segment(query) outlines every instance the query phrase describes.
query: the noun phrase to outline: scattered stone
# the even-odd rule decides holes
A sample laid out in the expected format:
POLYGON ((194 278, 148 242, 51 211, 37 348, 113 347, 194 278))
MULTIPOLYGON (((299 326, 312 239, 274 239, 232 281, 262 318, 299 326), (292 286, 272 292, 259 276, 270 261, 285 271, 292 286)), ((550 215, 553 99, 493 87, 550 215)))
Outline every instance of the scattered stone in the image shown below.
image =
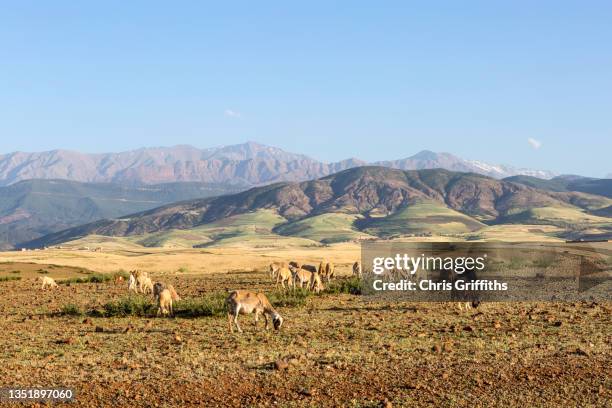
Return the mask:
POLYGON ((97 333, 104 332, 104 328, 100 326, 96 326, 95 328, 95 332, 97 333))
POLYGON ((494 328, 497 329, 501 328, 501 323, 497 321, 494 324, 494 328))
POLYGON ((310 397, 311 396, 313 396, 317 394, 317 392, 316 388, 302 388, 299 393, 302 395, 310 397))
POLYGON ((432 352, 433 351, 436 353, 440 353, 442 350, 441 346, 439 344, 435 344, 432 348, 432 352))
POLYGON ((85 318, 82 322, 82 324, 91 324, 92 322, 93 321, 89 318, 85 318))
POLYGON ((590 353, 586 350, 580 347, 577 347, 574 352, 574 354, 575 354, 583 356, 588 356, 589 354, 590 353))
POLYGON ((474 331, 474 327, 469 325, 467 326, 466 326, 462 329, 465 331, 472 332, 474 331))
POLYGON ((561 322, 563 321, 557 321, 552 324, 556 327, 561 327, 563 323, 561 322))

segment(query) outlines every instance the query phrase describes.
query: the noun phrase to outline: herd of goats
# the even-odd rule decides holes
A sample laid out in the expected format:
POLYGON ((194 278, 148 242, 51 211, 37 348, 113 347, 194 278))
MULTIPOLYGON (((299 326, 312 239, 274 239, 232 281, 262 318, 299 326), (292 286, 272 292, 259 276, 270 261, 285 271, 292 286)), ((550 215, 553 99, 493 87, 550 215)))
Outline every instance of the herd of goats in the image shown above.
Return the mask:
MULTIPOLYGON (((323 260, 318 267, 296 262, 274 262, 269 265, 269 273, 272 280, 284 289, 294 288, 298 286, 317 293, 324 289, 324 282, 329 282, 334 278, 335 267, 334 263, 323 260)), ((234 324, 238 331, 243 332, 237 320, 240 314, 254 314, 256 325, 261 314, 265 320, 265 329, 269 328, 269 317, 271 318, 274 328, 279 330, 283 323, 283 319, 271 304, 265 294, 259 292, 244 290, 237 290, 230 293, 226 300, 229 330, 233 332, 234 324)), ((153 281, 146 271, 130 271, 128 282, 128 292, 152 294, 158 306, 157 316, 174 316, 173 303, 181 299, 172 285, 153 281)), ((42 289, 49 288, 54 288, 58 286, 53 278, 46 276, 39 278, 42 282, 42 289)), ((361 277, 362 273, 361 262, 355 262, 352 267, 353 275, 361 277)), ((115 279, 115 284, 123 282, 124 278, 118 275, 115 279)))

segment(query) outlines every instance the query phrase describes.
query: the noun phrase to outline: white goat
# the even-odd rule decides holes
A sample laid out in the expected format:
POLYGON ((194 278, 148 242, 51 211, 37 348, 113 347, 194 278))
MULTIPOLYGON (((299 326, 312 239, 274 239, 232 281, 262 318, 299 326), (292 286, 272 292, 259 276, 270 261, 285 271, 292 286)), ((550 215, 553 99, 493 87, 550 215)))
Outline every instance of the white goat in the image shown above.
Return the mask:
POLYGON ((128 291, 138 293, 138 289, 137 282, 136 278, 132 272, 130 272, 130 274, 128 282, 128 291))
POLYGON ((153 293, 153 283, 150 277, 140 275, 142 276, 137 277, 138 288, 140 292, 144 294, 153 293))
POLYGON ((41 277, 40 279, 42 283, 41 289, 45 289, 47 287, 54 288, 58 287, 58 286, 54 279, 50 277, 46 276, 45 277, 41 277))

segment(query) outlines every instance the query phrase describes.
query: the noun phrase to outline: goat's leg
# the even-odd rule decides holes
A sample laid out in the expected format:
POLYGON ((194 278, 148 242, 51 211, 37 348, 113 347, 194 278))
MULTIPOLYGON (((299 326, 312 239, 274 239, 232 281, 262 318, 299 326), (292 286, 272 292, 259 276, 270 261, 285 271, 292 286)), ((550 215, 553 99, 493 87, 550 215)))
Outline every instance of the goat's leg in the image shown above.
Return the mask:
POLYGON ((232 318, 232 314, 228 311, 227 315, 228 319, 228 327, 231 333, 233 333, 234 329, 233 331, 232 318))
POLYGON ((234 323, 236 326, 238 330, 238 332, 242 333, 242 330, 238 322, 238 317, 240 313, 240 305, 237 305, 234 312, 234 323))
POLYGON ((235 324, 238 331, 238 332, 242 333, 243 332, 238 322, 238 312, 234 317, 234 324, 235 324))

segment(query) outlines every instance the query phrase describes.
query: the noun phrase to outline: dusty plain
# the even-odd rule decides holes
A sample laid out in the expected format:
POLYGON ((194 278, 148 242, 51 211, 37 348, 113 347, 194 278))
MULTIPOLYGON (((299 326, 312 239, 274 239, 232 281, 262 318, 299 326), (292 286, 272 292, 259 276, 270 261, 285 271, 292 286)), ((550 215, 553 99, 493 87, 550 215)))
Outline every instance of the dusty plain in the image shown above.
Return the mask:
POLYGON ((337 292, 308 297, 302 304, 277 307, 286 320, 280 332, 254 326, 252 315, 241 317, 244 334, 229 333, 225 316, 158 318, 154 316, 104 316, 91 314, 109 302, 127 297, 127 284, 113 282, 60 284, 57 289, 41 291, 35 278, 48 275, 58 280, 136 269, 148 270, 154 278, 173 284, 184 299, 197 299, 210 294, 238 289, 275 290, 264 268, 275 258, 315 263, 324 257, 336 261, 340 274, 348 275, 350 263, 359 258, 358 245, 341 244, 330 247, 300 248, 240 248, 176 249, 108 248, 103 251, 54 250, 0 253, 0 387, 71 387, 77 392, 72 407, 127 406, 133 407, 246 406, 346 406, 353 407, 428 406, 587 407, 610 406, 612 383, 612 305, 608 303, 488 303, 469 311, 461 311, 452 303, 375 302, 364 296, 337 292), (65 312, 69 304, 80 311, 72 315, 65 312))

